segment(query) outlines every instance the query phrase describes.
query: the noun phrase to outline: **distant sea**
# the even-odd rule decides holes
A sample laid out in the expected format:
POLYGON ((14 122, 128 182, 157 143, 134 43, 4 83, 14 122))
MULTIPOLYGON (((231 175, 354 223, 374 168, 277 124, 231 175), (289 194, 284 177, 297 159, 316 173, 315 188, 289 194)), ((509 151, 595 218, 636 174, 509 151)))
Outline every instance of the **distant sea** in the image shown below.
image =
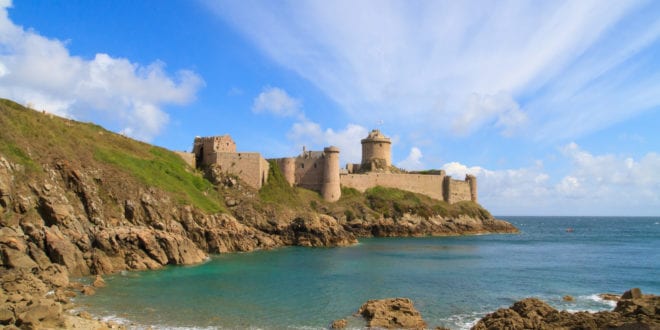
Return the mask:
MULTIPOLYGON (((632 287, 640 287, 642 292, 660 294, 660 217, 500 217, 511 222, 521 230, 521 234, 447 237, 361 239, 356 246, 339 248, 311 248, 289 247, 268 251, 216 255, 203 265, 168 267, 159 271, 127 272, 106 277, 107 287, 98 290, 95 296, 77 298, 78 307, 98 316, 130 324, 135 328, 150 326, 157 328, 202 329, 307 329, 326 328, 333 320, 350 316, 367 300, 390 297, 410 297, 430 327, 443 326, 453 329, 468 329, 479 317, 526 297, 539 297, 559 309, 596 311, 612 309, 613 304, 597 298, 599 293, 620 293, 632 287), (561 299, 568 294, 575 300, 568 302, 561 299)), ((356 328, 364 325, 356 318, 349 318, 349 325, 356 328)))

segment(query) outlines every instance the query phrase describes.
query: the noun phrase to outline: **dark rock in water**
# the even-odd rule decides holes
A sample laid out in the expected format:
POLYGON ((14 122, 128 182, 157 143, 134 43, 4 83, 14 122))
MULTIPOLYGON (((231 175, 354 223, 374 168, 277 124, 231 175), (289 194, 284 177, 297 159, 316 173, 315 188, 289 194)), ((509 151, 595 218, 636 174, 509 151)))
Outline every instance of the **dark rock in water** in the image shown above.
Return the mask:
POLYGON ((565 301, 569 302, 574 301, 574 298, 573 297, 569 295, 566 295, 562 297, 563 301, 565 301))
POLYGON ((660 297, 653 295, 642 295, 638 288, 625 292, 614 311, 593 313, 583 312, 572 313, 564 311, 558 311, 542 301, 535 298, 528 298, 517 302, 509 308, 500 309, 482 318, 472 329, 476 330, 493 329, 594 329, 660 329, 660 297), (637 297, 635 298, 622 298, 624 297, 637 297))
POLYGON ((407 298, 387 298, 389 299, 370 300, 363 304, 360 308, 357 313, 363 316, 367 321, 369 327, 381 328, 412 329, 422 329, 426 328, 426 324, 421 315, 414 307, 413 302, 407 298))
POLYGON ((619 301, 620 297, 621 296, 617 294, 607 293, 597 295, 602 299, 608 301, 619 301))
POLYGON ((105 281, 103 279, 100 275, 97 275, 95 278, 95 279, 92 284, 93 287, 98 288, 105 287, 106 285, 105 281))
POLYGON ((345 319, 340 319, 332 322, 331 327, 331 329, 342 329, 346 327, 347 325, 347 320, 345 319))
POLYGON ((621 299, 634 299, 641 298, 642 296, 641 290, 638 288, 633 288, 623 293, 622 297, 621 295, 621 299))

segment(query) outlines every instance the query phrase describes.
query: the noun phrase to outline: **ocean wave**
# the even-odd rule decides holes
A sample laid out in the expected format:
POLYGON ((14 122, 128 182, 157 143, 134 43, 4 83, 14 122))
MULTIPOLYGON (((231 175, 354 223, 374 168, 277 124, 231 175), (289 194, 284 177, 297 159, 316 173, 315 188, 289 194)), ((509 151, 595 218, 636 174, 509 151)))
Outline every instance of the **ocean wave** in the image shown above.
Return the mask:
POLYGON ((616 307, 617 303, 616 301, 608 300, 606 300, 599 296, 599 294, 594 294, 586 296, 581 296, 578 298, 590 300, 596 302, 600 304, 606 305, 612 308, 616 307))
POLYGON ((478 312, 470 312, 472 313, 455 314, 445 318, 440 319, 444 326, 447 326, 452 329, 469 330, 486 314, 478 312))

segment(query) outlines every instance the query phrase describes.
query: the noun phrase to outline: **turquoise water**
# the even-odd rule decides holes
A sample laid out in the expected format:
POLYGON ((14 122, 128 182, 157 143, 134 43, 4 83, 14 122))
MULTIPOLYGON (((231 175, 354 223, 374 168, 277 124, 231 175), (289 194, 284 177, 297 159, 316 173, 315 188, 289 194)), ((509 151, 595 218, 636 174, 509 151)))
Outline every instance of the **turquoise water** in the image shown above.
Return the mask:
MULTIPOLYGON (((525 297, 536 296, 561 309, 594 311, 613 308, 609 304, 597 298, 595 294, 607 292, 620 293, 632 287, 640 287, 643 292, 660 294, 660 218, 592 217, 504 217, 521 229, 521 234, 451 237, 362 239, 357 246, 341 248, 310 248, 290 247, 270 251, 217 255, 205 264, 192 267, 169 267, 163 270, 146 272, 130 272, 106 277, 107 287, 99 290, 95 296, 78 298, 77 302, 82 308, 100 316, 165 328, 251 328, 255 329, 324 328, 333 320, 350 316, 368 299, 391 297, 410 297, 431 328, 440 325, 456 329, 469 328, 470 324, 483 315, 525 297), (572 295, 576 301, 562 302, 563 295, 572 295)), ((352 317, 350 325, 360 327, 360 321, 352 317)))

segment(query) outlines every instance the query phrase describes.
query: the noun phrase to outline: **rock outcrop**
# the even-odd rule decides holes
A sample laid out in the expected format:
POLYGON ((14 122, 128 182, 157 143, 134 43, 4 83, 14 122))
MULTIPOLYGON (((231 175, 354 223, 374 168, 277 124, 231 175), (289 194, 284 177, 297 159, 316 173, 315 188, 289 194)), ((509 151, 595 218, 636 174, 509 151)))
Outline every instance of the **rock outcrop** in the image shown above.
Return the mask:
POLYGON ((361 306, 357 313, 365 318, 369 327, 377 328, 398 329, 422 329, 426 328, 426 324, 422 318, 420 313, 415 308, 412 301, 407 298, 386 298, 388 299, 370 300, 361 306))
POLYGON ((529 298, 514 303, 511 307, 498 310, 485 316, 472 328, 473 330, 508 329, 514 330, 519 329, 660 329, 660 297, 653 295, 642 295, 640 289, 632 289, 622 295, 613 311, 607 311, 595 313, 582 312, 572 313, 565 311, 558 311, 539 299, 529 298))

